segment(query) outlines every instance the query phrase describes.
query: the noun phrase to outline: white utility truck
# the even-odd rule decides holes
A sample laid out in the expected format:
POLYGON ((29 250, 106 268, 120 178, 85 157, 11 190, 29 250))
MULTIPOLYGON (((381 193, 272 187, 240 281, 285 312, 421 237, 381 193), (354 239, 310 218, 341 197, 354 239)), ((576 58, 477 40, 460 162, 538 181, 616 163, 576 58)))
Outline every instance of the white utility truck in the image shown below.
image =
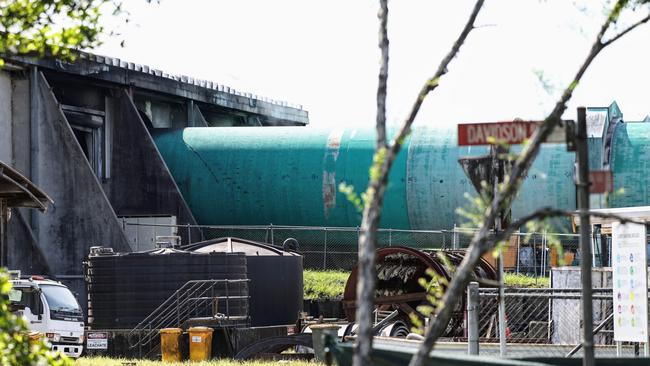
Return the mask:
POLYGON ((59 351, 71 357, 78 358, 83 351, 84 337, 84 317, 82 309, 72 292, 64 285, 59 282, 39 276, 33 276, 26 278, 20 278, 20 274, 13 273, 11 280, 12 288, 9 294, 10 306, 13 313, 24 317, 30 330, 43 333, 48 341, 52 346, 52 351, 59 351))

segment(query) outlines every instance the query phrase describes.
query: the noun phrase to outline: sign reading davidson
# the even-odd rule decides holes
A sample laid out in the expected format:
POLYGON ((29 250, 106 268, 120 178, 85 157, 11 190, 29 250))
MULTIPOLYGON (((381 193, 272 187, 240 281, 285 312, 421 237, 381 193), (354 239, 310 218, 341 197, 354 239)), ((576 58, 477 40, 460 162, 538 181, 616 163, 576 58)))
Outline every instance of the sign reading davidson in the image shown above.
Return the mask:
POLYGON ((494 139, 498 143, 506 143, 512 145, 521 143, 526 139, 531 137, 538 126, 539 122, 529 121, 506 121, 508 122, 458 124, 458 145, 461 146, 487 145, 492 144, 490 140, 494 139))

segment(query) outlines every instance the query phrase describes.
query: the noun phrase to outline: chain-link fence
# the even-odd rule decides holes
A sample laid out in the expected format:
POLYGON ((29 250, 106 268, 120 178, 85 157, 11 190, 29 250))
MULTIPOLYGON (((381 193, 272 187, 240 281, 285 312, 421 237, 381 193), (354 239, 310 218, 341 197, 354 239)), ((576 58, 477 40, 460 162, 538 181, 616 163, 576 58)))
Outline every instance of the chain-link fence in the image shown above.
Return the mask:
MULTIPOLYGON (((349 270, 356 264, 358 239, 361 232, 358 227, 308 227, 268 225, 260 226, 209 226, 130 223, 126 222, 125 227, 134 237, 132 245, 134 250, 143 250, 155 248, 160 236, 161 228, 171 228, 170 232, 177 236, 179 245, 225 237, 234 237, 277 245, 281 245, 289 238, 297 239, 299 245, 299 250, 304 256, 304 267, 311 269, 336 270, 349 270)), ((580 258, 578 247, 579 238, 577 234, 515 233, 502 249, 505 271, 530 275, 536 277, 547 277, 552 266, 577 264, 580 258), (551 237, 553 243, 560 242, 559 246, 551 243, 551 237)), ((404 246, 422 249, 455 249, 467 247, 474 231, 465 229, 455 228, 450 230, 412 230, 380 229, 377 236, 377 248, 396 246, 404 246)))
MULTIPOLYGON (((511 357, 532 356, 582 356, 582 350, 577 347, 580 342, 583 326, 580 288, 553 288, 504 288, 506 355, 511 357)), ((357 244, 361 232, 359 228, 324 227, 258 226, 209 226, 124 223, 127 227, 143 228, 143 232, 158 232, 154 228, 173 228, 180 245, 226 237, 234 237, 281 246, 288 239, 293 238, 299 242, 299 251, 304 255, 304 269, 350 270, 357 263, 357 244)), ((569 283, 569 274, 565 274, 566 280, 555 281, 556 274, 551 275, 551 270, 562 265, 575 266, 582 260, 579 249, 579 238, 578 234, 554 233, 516 233, 500 248, 505 272, 525 274, 545 281, 543 286, 549 286, 549 276, 555 282, 569 283)), ((406 230, 380 229, 377 238, 377 248, 403 246, 424 249, 456 249, 466 247, 474 232, 470 230, 406 230)), ((635 344, 622 344, 617 346, 613 340, 612 289, 599 287, 611 286, 611 279, 594 282, 593 305, 593 327, 597 332, 594 338, 596 356, 634 356, 635 344)), ((480 288, 479 293, 479 310, 478 331, 481 354, 498 355, 500 351, 500 328, 498 311, 499 291, 493 288, 480 288)), ((596 233, 591 238, 593 254, 588 260, 598 266, 607 266, 611 261, 611 242, 607 236, 601 236, 596 233)), ((148 238, 138 235, 139 240, 146 241, 137 243, 137 248, 153 248, 160 237, 148 238)), ((457 326, 460 333, 467 332, 467 322, 462 323, 462 316, 457 326)), ((451 344, 457 349, 458 342, 467 341, 466 337, 454 337, 451 344)), ((446 345, 442 344, 437 347, 443 351, 446 345)))
MULTIPOLYGON (((557 357, 582 356, 582 351, 579 346, 583 330, 581 298, 581 288, 573 288, 553 289, 549 288, 505 288, 504 293, 506 355, 512 357, 540 356, 557 357)), ((478 330, 480 354, 498 355, 500 351, 500 329, 498 309, 499 299, 499 291, 495 288, 480 288, 478 294, 478 330)), ((593 328, 595 333, 594 340, 596 355, 601 357, 617 355, 617 346, 613 339, 613 301, 611 288, 596 288, 593 292, 593 328)), ((631 343, 620 344, 619 356, 634 356, 635 345, 631 343)), ((469 326, 467 321, 465 327, 469 326)))
MULTIPOLYGON (((259 241, 282 246, 283 242, 291 237, 299 242, 299 251, 304 255, 304 268, 330 270, 350 270, 357 262, 357 245, 360 233, 360 228, 314 227, 283 227, 269 226, 264 228, 253 229, 243 228, 209 228, 204 231, 206 238, 212 238, 230 236, 259 241)), ((421 248, 448 248, 452 246, 449 233, 442 231, 414 231, 383 229, 378 232, 377 239, 377 248, 381 248, 393 246, 407 246, 421 248)))

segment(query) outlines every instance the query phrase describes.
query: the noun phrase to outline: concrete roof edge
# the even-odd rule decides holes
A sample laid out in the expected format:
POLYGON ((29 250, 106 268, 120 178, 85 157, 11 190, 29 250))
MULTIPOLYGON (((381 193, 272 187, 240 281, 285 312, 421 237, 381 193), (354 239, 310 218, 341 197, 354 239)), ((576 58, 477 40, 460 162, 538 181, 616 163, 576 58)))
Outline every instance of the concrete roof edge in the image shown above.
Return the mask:
POLYGON ((10 55, 2 56, 12 61, 82 76, 89 77, 162 93, 174 95, 219 106, 267 116, 294 123, 309 124, 308 112, 299 104, 282 101, 250 93, 242 92, 228 86, 211 81, 193 78, 185 75, 170 74, 146 65, 141 65, 124 61, 120 59, 84 52, 80 52, 77 59, 73 62, 67 62, 52 57, 38 58, 26 56, 10 55))

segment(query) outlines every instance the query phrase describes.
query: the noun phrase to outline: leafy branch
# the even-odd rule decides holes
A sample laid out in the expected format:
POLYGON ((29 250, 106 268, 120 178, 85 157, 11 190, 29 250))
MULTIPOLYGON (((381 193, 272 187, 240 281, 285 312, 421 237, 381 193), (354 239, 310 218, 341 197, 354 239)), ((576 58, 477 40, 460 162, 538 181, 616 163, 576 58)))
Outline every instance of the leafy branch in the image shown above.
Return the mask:
POLYGON ((636 23, 623 31, 609 41, 603 41, 605 34, 618 19, 622 10, 630 2, 625 0, 619 0, 610 12, 584 61, 570 84, 565 90, 552 111, 533 135, 529 144, 525 146, 520 156, 515 160, 511 173, 499 190, 486 210, 480 227, 473 237, 467 252, 448 288, 443 299, 443 305, 431 319, 422 345, 410 362, 411 366, 420 365, 443 331, 451 317, 453 309, 462 295, 465 287, 470 279, 472 270, 484 254, 525 222, 553 214, 560 214, 560 212, 549 209, 537 212, 512 223, 510 227, 495 237, 490 237, 490 228, 502 210, 507 209, 518 191, 542 144, 561 121, 561 117, 574 91, 587 69, 602 50, 624 35, 645 22, 636 23))
POLYGON ((366 191, 366 204, 364 208, 359 241, 359 258, 358 262, 359 274, 357 284, 357 304, 356 319, 359 325, 358 333, 353 361, 354 365, 371 365, 370 351, 372 346, 372 313, 376 281, 375 266, 376 235, 381 215, 381 209, 385 192, 388 182, 388 174, 408 135, 422 104, 428 95, 439 86, 440 80, 448 71, 448 66, 458 53, 474 26, 475 21, 483 5, 484 0, 477 1, 461 33, 452 46, 449 52, 440 63, 434 75, 425 82, 417 96, 406 119, 391 143, 387 144, 385 106, 387 86, 389 43, 387 33, 387 23, 388 11, 387 0, 380 0, 379 21, 379 45, 381 57, 377 95, 377 140, 373 162, 370 171, 369 185, 366 191))

